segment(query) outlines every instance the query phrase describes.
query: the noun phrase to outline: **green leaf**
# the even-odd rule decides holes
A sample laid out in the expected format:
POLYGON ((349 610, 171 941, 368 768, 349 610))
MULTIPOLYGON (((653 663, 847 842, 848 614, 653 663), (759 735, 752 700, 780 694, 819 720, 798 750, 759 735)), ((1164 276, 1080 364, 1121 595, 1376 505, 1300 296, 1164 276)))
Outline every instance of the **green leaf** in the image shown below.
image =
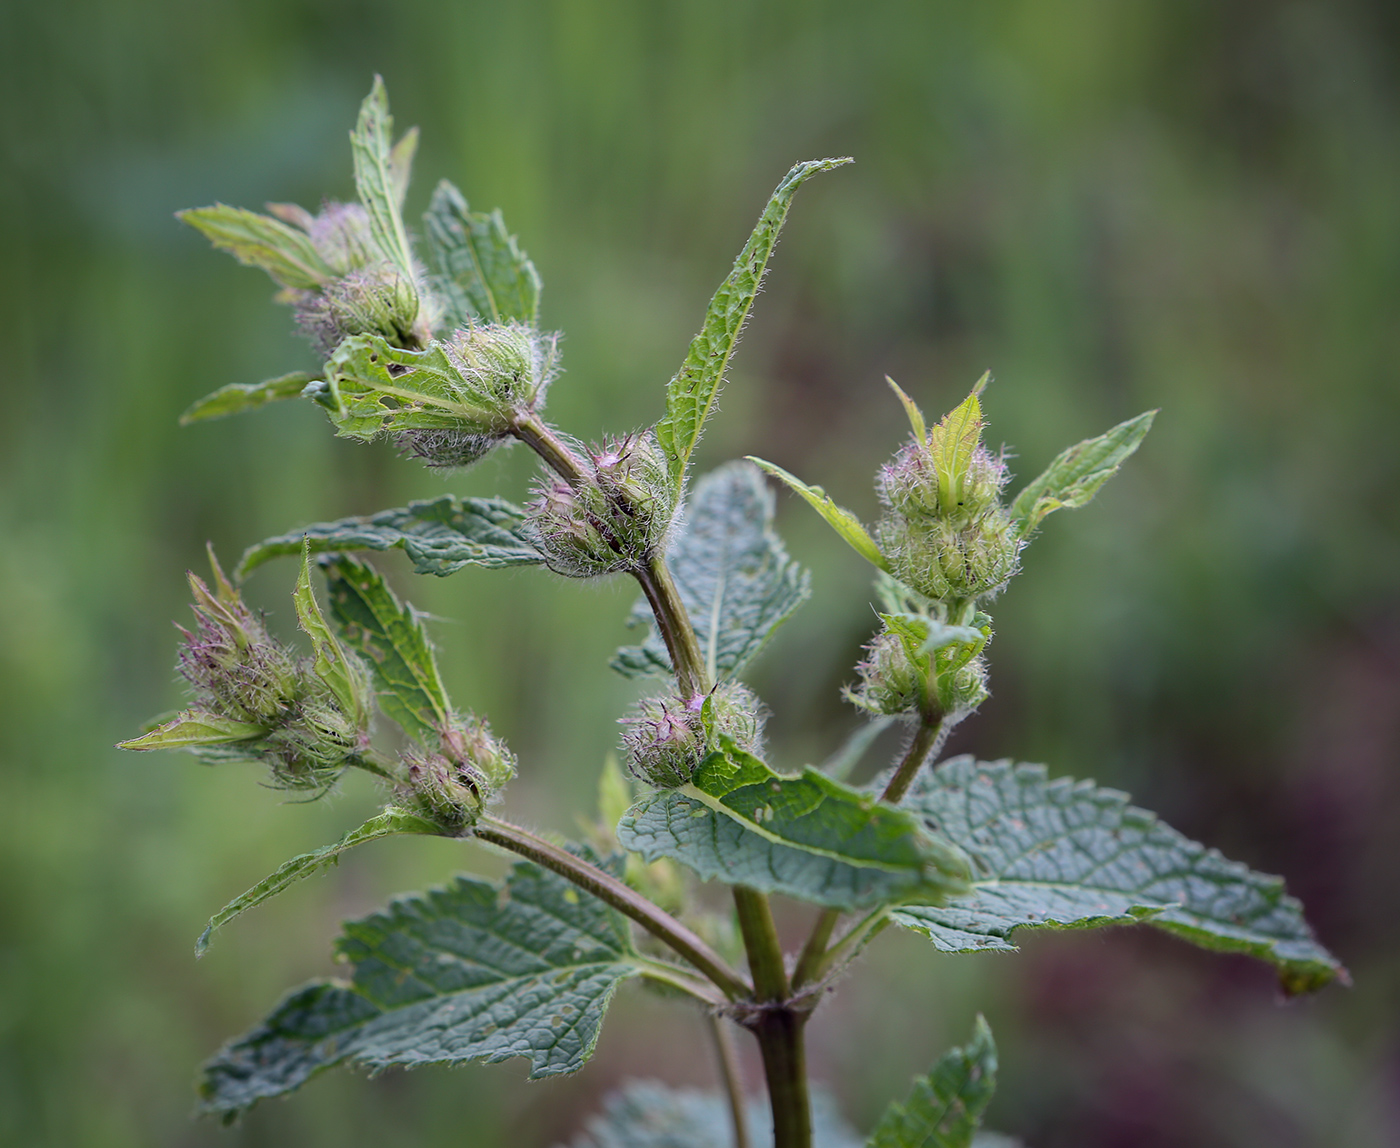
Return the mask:
POLYGON ((340 436, 366 441, 385 433, 411 429, 454 429, 476 434, 497 426, 498 416, 467 401, 465 382, 441 345, 435 343, 423 352, 397 348, 378 336, 362 335, 344 339, 327 363, 325 382, 306 392, 326 409, 340 436))
POLYGON ((432 647, 413 609, 402 605, 378 573, 370 566, 346 555, 320 559, 327 578, 331 608, 345 640, 365 659, 375 677, 381 709, 411 736, 434 747, 449 724, 450 707, 439 676, 432 647))
POLYGON ((938 480, 940 506, 946 515, 957 515, 964 499, 964 481, 981 437, 984 424, 979 397, 990 379, 990 374, 984 374, 967 398, 943 419, 930 437, 933 461, 938 480))
POLYGON ((709 304, 700 333, 693 339, 682 367, 667 387, 666 414, 655 427, 658 440, 668 459, 670 476, 677 491, 682 487, 689 461, 719 391, 727 365, 760 286, 772 250, 797 188, 813 175, 852 162, 849 157, 803 162, 793 167, 774 190, 752 234, 709 304))
POLYGON ((298 397, 309 383, 320 378, 304 372, 294 372, 255 384, 230 384, 197 401, 180 416, 180 426, 186 426, 198 421, 220 418, 257 409, 273 402, 298 397))
POLYGON ((407 290, 413 291, 414 275, 411 254, 400 212, 401 188, 406 188, 406 176, 401 154, 399 168, 404 181, 396 178, 394 155, 390 146, 393 120, 389 113, 387 94, 381 77, 376 76, 371 91, 362 103, 356 128, 350 135, 357 194, 368 215, 371 236, 383 257, 395 268, 407 290))
POLYGON ((463 498, 446 493, 434 499, 409 503, 407 507, 386 510, 371 516, 352 517, 325 523, 317 523, 257 543, 245 552, 235 573, 240 579, 270 559, 299 552, 305 539, 313 553, 402 549, 413 562, 415 573, 448 576, 471 564, 490 568, 541 564, 544 559, 528 540, 524 527, 524 512, 519 507, 498 498, 463 498))
POLYGON ((637 803, 618 826, 618 839, 624 848, 642 854, 647 861, 666 856, 693 868, 702 877, 844 909, 875 906, 931 896, 939 900, 967 888, 967 862, 958 849, 923 831, 919 820, 810 768, 795 778, 782 776, 726 738, 721 738, 722 749, 707 756, 688 785, 652 793, 637 803))
POLYGON ((1157 412, 1152 410, 1119 424, 1104 434, 1070 447, 1055 459, 1047 470, 1023 489, 1012 503, 1010 513, 1023 537, 1030 536, 1045 516, 1059 508, 1078 508, 1088 503, 1102 486, 1114 475, 1125 460, 1135 452, 1151 426, 1157 412))
POLYGON ((348 653, 332 633, 316 601, 310 579, 310 546, 304 542, 302 564, 294 591, 294 605, 300 626, 312 642, 314 671, 340 704, 342 711, 351 718, 355 728, 363 730, 369 727, 370 714, 366 712, 367 683, 364 666, 353 655, 348 653))
POLYGON ((967 1046, 953 1049, 942 1057, 927 1076, 917 1080, 909 1097, 904 1103, 891 1102, 869 1140, 866 1148, 972 1148, 983 1114, 995 1091, 997 1054, 991 1031, 980 1014, 976 1021, 973 1038, 967 1046))
POLYGON ((892 378, 886 375, 886 382, 892 389, 904 408, 911 427, 912 434, 915 441, 920 444, 927 445, 927 428, 925 419, 922 412, 915 402, 906 394, 892 378))
POLYGON ((243 209, 220 204, 191 209, 175 213, 177 218, 200 231, 218 248, 230 252, 243 264, 264 269, 278 284, 295 289, 316 289, 334 277, 334 272, 324 261, 307 234, 274 218, 243 209))
POLYGON ((389 163, 394 200, 394 205, 401 218, 411 177, 412 166, 419 142, 419 128, 413 127, 408 130, 393 147, 390 152, 389 163))
POLYGON ((260 725, 238 721, 208 712, 190 709, 136 738, 118 743, 117 748, 129 750, 188 749, 220 745, 264 736, 269 731, 260 725))
POLYGON ((782 468, 753 456, 747 456, 749 461, 780 480, 802 496, 855 551, 883 571, 888 572, 890 567, 870 534, 853 513, 835 504, 820 486, 809 486, 782 468))
MULTIPOLYGON (((733 1134, 728 1100, 717 1093, 672 1088, 653 1081, 631 1081, 604 1099, 603 1112, 589 1119, 584 1132, 570 1142, 570 1148, 733 1148, 733 1134)), ((832 1095, 818 1085, 810 1088, 813 1133, 812 1148, 859 1148, 861 1140, 842 1117, 832 1095)), ((747 1103, 748 1124, 755 1144, 772 1143, 771 1107, 763 1098, 754 1098, 747 1103)))
POLYGON ((290 994, 261 1025, 227 1045, 205 1066, 201 1086, 205 1111, 231 1116, 265 1098, 292 1091, 321 1070, 347 1060, 375 1068, 529 1057, 532 1080, 577 1071, 593 1052, 606 1008, 618 983, 640 972, 626 922, 617 912, 546 869, 524 861, 514 866, 502 887, 464 875, 442 889, 393 901, 385 910, 347 924, 336 951, 354 966, 352 982, 318 981, 290 994))
MULTIPOLYGON (((746 462, 731 462, 705 476, 696 485, 685 507, 682 527, 667 553, 667 564, 706 658, 709 679, 719 681, 735 675, 760 652, 773 633, 810 595, 810 574, 789 557, 781 540, 773 530, 774 498, 759 472, 746 462)), ((627 677, 642 672, 670 673, 669 656, 653 624, 643 647, 619 649, 611 665, 627 677)), ((634 609, 631 624, 648 623, 653 616, 644 598, 634 609)))
POLYGON ((519 322, 532 325, 537 323, 541 282, 533 263, 518 245, 516 238, 508 233, 499 209, 491 213, 471 212, 461 192, 446 179, 437 186, 424 219, 429 264, 437 276, 437 286, 450 305, 446 326, 465 327, 474 321, 484 323, 519 322))
POLYGON ((1089 927, 1142 921, 1210 949, 1250 955, 1274 964, 1288 993, 1311 991, 1348 976, 1345 969, 1313 938, 1297 901, 1286 895, 1281 879, 1256 873, 1189 839, 1129 802, 1121 792, 1063 778, 1050 781, 1044 766, 981 762, 960 756, 921 773, 901 805, 965 850, 974 860, 973 890, 940 906, 907 905, 893 911, 895 921, 926 934, 940 951, 1012 950, 1011 933, 1023 927, 1089 927))
POLYGON ((334 843, 292 858, 281 866, 272 874, 229 903, 211 918, 196 943, 196 957, 203 955, 214 932, 246 911, 274 897, 296 882, 324 871, 337 864, 341 854, 354 847, 379 838, 400 834, 438 835, 441 831, 434 823, 412 812, 390 806, 334 843))

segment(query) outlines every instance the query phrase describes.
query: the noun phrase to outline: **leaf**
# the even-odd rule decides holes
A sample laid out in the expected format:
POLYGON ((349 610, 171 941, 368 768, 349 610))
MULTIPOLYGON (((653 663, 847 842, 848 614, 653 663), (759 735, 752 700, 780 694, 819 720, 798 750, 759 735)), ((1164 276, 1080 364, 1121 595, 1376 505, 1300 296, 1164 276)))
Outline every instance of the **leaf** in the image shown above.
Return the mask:
POLYGON ((243 264, 264 269, 278 284, 295 289, 316 289, 334 277, 334 272, 324 261, 307 234, 274 218, 243 209, 217 204, 207 207, 189 209, 175 213, 177 218, 198 230, 218 248, 230 252, 243 264))
POLYGON ((413 291, 414 275, 411 255, 400 212, 401 193, 390 143, 392 124, 386 91, 381 77, 376 75, 371 91, 362 103, 356 128, 350 135, 357 194, 368 215, 371 236, 383 257, 392 265, 409 291, 413 291))
POLYGON ((727 365, 760 286, 772 250, 797 188, 813 175, 852 162, 849 157, 803 162, 793 167, 774 190, 752 234, 736 260, 732 270, 711 299, 701 330, 691 342, 685 361, 667 388, 666 414, 656 426, 657 438, 669 461, 669 474, 676 490, 681 490, 690 458, 719 391, 727 365))
MULTIPOLYGON (((667 564, 706 658, 709 679, 719 681, 735 675, 759 653, 778 627, 810 596, 810 573, 789 557, 781 540, 773 530, 774 498, 758 470, 745 462, 731 462, 700 479, 687 502, 682 527, 667 553, 667 564)), ((671 672, 666 647, 653 625, 643 647, 620 649, 611 664, 626 676, 649 672, 671 672)), ((644 598, 633 611, 634 624, 652 619, 644 598)))
POLYGON ((1256 873, 1190 840, 1131 804, 1121 792, 1067 779, 1049 780, 1044 766, 980 762, 960 756, 921 773, 901 805, 965 850, 974 860, 973 890, 940 906, 907 905, 893 911, 895 921, 926 934, 940 951, 1013 950, 1010 936, 1016 928, 1088 927, 1141 921, 1213 950, 1251 955, 1274 964, 1288 993, 1313 991, 1335 980, 1349 981, 1346 971, 1313 937, 1297 901, 1286 895, 1281 879, 1256 873))
POLYGON ((927 444, 927 431, 926 422, 921 410, 917 405, 898 385, 892 378, 886 375, 886 381, 900 401, 904 408, 910 424, 914 440, 921 444, 927 444))
POLYGON ((650 861, 665 856, 684 863, 705 879, 746 886, 764 893, 781 893, 814 903, 847 909, 893 903, 928 896, 941 899, 967 888, 967 862, 958 849, 923 831, 918 820, 809 767, 798 777, 784 777, 722 736, 722 749, 707 756, 688 785, 649 794, 636 804, 618 826, 618 842, 650 861))
POLYGON ((401 217, 411 177, 412 166, 419 142, 419 129, 415 127, 409 129, 391 149, 389 159, 394 205, 401 217))
POLYGON ((541 282, 534 265, 506 229, 499 209, 491 213, 471 212, 461 192, 445 179, 436 187, 424 219, 429 263, 438 278, 438 286, 451 305, 450 326, 465 327, 473 321, 488 323, 519 322, 532 325, 537 323, 541 282))
POLYGON ((463 875, 442 889, 393 901, 385 910, 346 925, 336 952, 354 965, 352 982, 320 980, 288 995, 261 1025, 227 1045, 204 1068, 201 1090, 205 1111, 232 1116, 265 1098, 289 1092, 323 1069, 347 1060, 375 1068, 529 1057, 532 1080, 576 1071, 587 1061, 597 1041, 602 1019, 617 984, 640 971, 626 922, 614 910, 554 874, 526 861, 514 865, 503 887, 463 875))
POLYGON ((411 736, 435 747, 449 722, 450 707, 439 676, 431 645, 413 609, 403 606, 378 573, 368 565, 345 555, 320 560, 326 574, 332 611, 347 642, 364 658, 375 678, 381 708, 411 736))
POLYGON ((340 436, 368 441, 383 433, 412 429, 454 429, 476 434, 495 427, 499 417, 467 401, 466 384, 441 344, 436 343, 423 352, 397 348, 378 336, 362 335, 344 339, 326 364, 326 380, 306 393, 326 409, 340 436))
POLYGON ((400 834, 438 835, 441 831, 434 823, 410 811, 390 806, 336 842, 290 859, 269 876, 230 902, 211 918, 196 943, 196 957, 203 956, 215 931, 248 910, 274 897, 296 882, 324 871, 337 864, 341 854, 354 847, 379 838, 400 834))
POLYGON ((1102 486, 1114 475, 1125 460, 1135 452, 1154 421, 1156 409, 1119 424, 1104 434, 1070 447, 1055 459, 1047 470, 1023 489, 1012 503, 1010 513, 1023 537, 1028 537, 1046 515, 1060 508, 1078 508, 1088 503, 1102 486))
POLYGON ((963 501, 963 484, 980 439, 984 425, 979 397, 990 379, 990 374, 984 374, 967 398, 941 421, 930 438, 933 462, 938 479, 939 499, 943 512, 950 516, 958 513, 963 501))
POLYGON ((240 579, 270 559, 299 552, 305 539, 313 553, 402 549, 413 562, 415 573, 448 576, 471 564, 490 568, 540 564, 544 560, 526 537, 524 512, 519 507, 498 498, 461 498, 446 493, 434 499, 410 502, 407 507, 386 510, 373 515, 315 524, 255 544, 245 552, 235 573, 240 579))
MULTIPOLYGON (((729 1102, 718 1093, 672 1088, 654 1081, 631 1081, 604 1099, 603 1113, 589 1119, 584 1132, 570 1142, 570 1148, 732 1148, 733 1138, 729 1102)), ((840 1114, 833 1096, 820 1086, 810 1086, 813 1131, 812 1148, 859 1148, 861 1140, 840 1114)), ((748 1122, 755 1144, 772 1143, 771 1106, 761 1098, 752 1098, 747 1105, 748 1122)))
POLYGON ((339 703, 343 712, 349 716, 356 729, 364 730, 369 727, 370 715, 365 710, 367 689, 366 672, 362 664, 344 649, 328 627, 312 590, 310 575, 310 547, 304 542, 302 564, 294 591, 294 605, 300 626, 311 640, 313 651, 313 670, 339 703))
POLYGON ((918 1079, 905 1103, 891 1102, 868 1141, 867 1148, 972 1148, 977 1139, 981 1118, 996 1089, 997 1053, 990 1029, 979 1014, 971 1042, 944 1055, 926 1077, 918 1079))
POLYGON ((749 461, 785 483, 804 498, 855 551, 883 571, 888 572, 889 566, 870 534, 852 512, 835 504, 820 486, 809 486, 782 468, 753 456, 747 456, 749 461))
POLYGON ((229 384, 196 402, 180 416, 180 426, 186 426, 198 421, 220 418, 257 409, 273 402, 300 396, 308 383, 320 378, 304 372, 295 372, 255 384, 229 384))
POLYGON ((208 712, 190 709, 136 738, 118 743, 117 748, 129 750, 186 749, 220 745, 264 736, 269 731, 264 726, 238 721, 208 712))

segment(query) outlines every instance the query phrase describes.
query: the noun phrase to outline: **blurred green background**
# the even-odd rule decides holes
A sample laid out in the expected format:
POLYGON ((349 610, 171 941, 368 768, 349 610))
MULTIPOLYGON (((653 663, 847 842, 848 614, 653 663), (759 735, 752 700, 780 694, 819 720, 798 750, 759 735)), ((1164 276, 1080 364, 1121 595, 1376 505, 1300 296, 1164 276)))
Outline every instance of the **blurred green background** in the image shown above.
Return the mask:
MULTIPOLYGON (((3 0, 0 4, 0 307, 5 334, 0 483, 0 1143, 26 1146, 547 1145, 568 1135, 622 1076, 710 1085, 710 1048, 694 1015, 625 991, 588 1069, 564 1082, 527 1086, 522 1062, 379 1076, 335 1072, 227 1131, 191 1119, 196 1064, 303 978, 325 973, 336 922, 466 867, 498 873, 501 863, 477 847, 413 840, 380 843, 230 928, 197 965, 191 946, 208 913, 291 854, 330 840, 372 810, 376 795, 356 781, 320 805, 286 805, 247 769, 204 770, 180 755, 120 755, 109 746, 179 700, 170 619, 186 619, 185 569, 293 526, 452 491, 524 497, 531 470, 521 451, 444 481, 380 447, 336 442, 319 413, 301 403, 179 431, 175 416, 208 390, 314 365, 260 272, 240 268, 171 218, 182 206, 350 196, 347 131, 374 71, 385 74, 399 125, 424 129, 410 211, 447 175, 480 207, 501 206, 544 276, 544 323, 567 333, 549 414, 583 438, 650 423, 706 303, 779 176, 797 159, 851 153, 858 161, 801 191, 700 463, 761 452, 870 515, 872 473, 905 431, 881 377, 889 372, 935 415, 991 367, 990 439, 1013 444, 1024 480, 1062 447, 1150 406, 1163 409, 1147 445, 1089 510, 1053 518, 996 611, 992 699, 950 748, 1032 760, 1120 786, 1191 835, 1287 880, 1357 985, 1281 1006, 1267 970, 1139 930, 1030 936, 1017 957, 940 958, 916 937, 886 935, 812 1025, 812 1065, 862 1127, 985 1010, 1004 1048, 992 1123, 1037 1147, 1392 1145, 1400 1141, 1400 322, 1400 8, 1388 3, 1069 0, 921 3, 397 0, 3 0)), ((415 580, 397 555, 381 564, 429 611, 455 699, 489 715, 523 760, 507 808, 529 824, 569 832, 636 689, 605 669, 634 593, 628 586, 565 584, 535 570, 415 580)), ((780 528, 815 575, 817 593, 753 670, 781 765, 819 760, 858 719, 837 697, 871 628, 867 568, 787 495, 780 528)), ((259 572, 249 593, 289 636, 290 563, 259 572)))

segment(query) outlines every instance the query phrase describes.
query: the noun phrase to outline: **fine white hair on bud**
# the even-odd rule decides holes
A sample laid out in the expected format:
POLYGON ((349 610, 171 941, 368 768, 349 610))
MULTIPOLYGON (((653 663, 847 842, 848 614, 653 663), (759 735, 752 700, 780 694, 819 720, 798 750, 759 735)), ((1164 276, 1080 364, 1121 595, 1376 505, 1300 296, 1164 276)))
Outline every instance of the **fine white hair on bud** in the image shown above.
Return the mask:
POLYGON ((609 440, 589 450, 582 479, 574 486, 551 474, 543 478, 528 509, 531 534, 553 570, 570 577, 592 577, 643 567, 664 550, 665 541, 674 523, 678 507, 675 489, 668 476, 665 462, 650 431, 609 440))
POLYGON ((727 682, 706 693, 683 698, 674 695, 640 700, 634 713, 620 720, 624 727, 623 745, 632 774, 661 788, 672 788, 688 783, 702 760, 721 745, 721 737, 728 737, 742 750, 761 756, 763 709, 755 695, 739 682, 727 682))

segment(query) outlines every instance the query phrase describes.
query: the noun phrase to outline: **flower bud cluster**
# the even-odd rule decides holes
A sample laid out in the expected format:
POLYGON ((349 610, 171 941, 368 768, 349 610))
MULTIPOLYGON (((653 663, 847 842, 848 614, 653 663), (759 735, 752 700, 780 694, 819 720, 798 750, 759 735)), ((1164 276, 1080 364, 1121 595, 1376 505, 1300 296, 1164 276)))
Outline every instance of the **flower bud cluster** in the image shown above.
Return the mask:
MULTIPOLYGON (((196 709, 262 730, 258 734, 229 740, 239 755, 262 761, 271 768, 274 786, 292 789, 325 789, 349 766, 357 764, 369 742, 368 717, 373 701, 368 695, 349 711, 315 671, 311 659, 299 658, 269 635, 261 620, 247 608, 216 566, 217 594, 193 573, 189 577, 194 596, 197 631, 183 631, 186 640, 179 656, 179 670, 194 690, 196 709)), ((229 757, 229 749, 215 746, 210 757, 229 757)))
POLYGON ((505 745, 493 736, 486 722, 471 715, 454 715, 453 723, 442 732, 440 752, 429 752, 416 748, 405 751, 401 756, 406 772, 407 795, 412 804, 450 836, 460 836, 475 824, 486 803, 515 772, 515 757, 505 745))
POLYGON ((608 440, 590 452, 582 479, 574 486, 553 475, 544 480, 529 508, 530 527, 537 545, 555 571, 570 577, 590 577, 642 567, 664 548, 665 539, 675 519, 678 502, 661 453, 650 431, 608 440))
POLYGON ((482 412, 481 421, 458 429, 407 430, 395 437, 399 447, 405 454, 422 459, 429 467, 449 469, 470 466, 509 438, 514 417, 521 411, 541 409, 548 386, 557 372, 557 333, 543 333, 531 326, 513 322, 504 324, 485 324, 457 330, 439 344, 453 367, 461 402, 482 412))
POLYGON ((952 471, 940 464, 951 450, 939 436, 949 433, 942 424, 931 429, 926 443, 908 443, 878 475, 878 490, 887 510, 877 527, 877 537, 896 577, 930 599, 969 602, 997 593, 1017 571, 1020 542, 1010 517, 1000 503, 1000 493, 1008 478, 1005 462, 978 443, 963 467, 952 471))
POLYGON ((731 682, 717 686, 708 694, 698 694, 686 699, 673 696, 647 699, 639 702, 635 713, 623 719, 623 745, 632 775, 664 789, 687 784, 704 758, 719 745, 721 735, 731 738, 742 750, 760 755, 762 751, 762 707, 752 692, 739 683, 731 682))

